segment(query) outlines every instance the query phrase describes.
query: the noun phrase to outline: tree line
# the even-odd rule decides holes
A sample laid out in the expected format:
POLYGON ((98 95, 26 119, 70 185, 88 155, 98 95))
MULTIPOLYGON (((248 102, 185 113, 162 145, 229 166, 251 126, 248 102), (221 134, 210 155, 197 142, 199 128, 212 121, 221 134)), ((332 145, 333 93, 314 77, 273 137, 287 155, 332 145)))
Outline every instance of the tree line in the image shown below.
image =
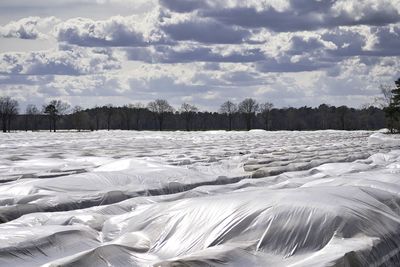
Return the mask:
POLYGON ((268 102, 258 103, 254 98, 247 98, 239 103, 228 101, 222 103, 218 112, 199 111, 197 106, 184 102, 177 111, 164 99, 158 99, 145 105, 140 103, 118 106, 108 105, 85 109, 78 106, 71 108, 70 105, 60 100, 53 100, 40 108, 34 105, 28 105, 24 113, 19 115, 18 102, 10 97, 0 97, 0 113, 2 131, 20 130, 31 131, 44 130, 55 131, 59 129, 67 130, 74 129, 79 131, 86 130, 116 129, 129 130, 234 130, 249 130, 255 128, 269 130, 322 130, 327 129, 350 130, 370 130, 383 128, 396 121, 396 117, 388 117, 387 110, 389 106, 382 108, 369 106, 357 109, 344 106, 337 107, 323 104, 316 108, 308 107, 292 108, 274 108, 273 104, 268 102))
POLYGON ((145 105, 141 103, 131 104, 120 107, 116 107, 111 104, 103 106, 85 109, 77 105, 71 109, 70 105, 60 100, 53 100, 40 108, 30 103, 23 114, 19 114, 19 105, 18 101, 9 97, 0 97, 0 110, 1 128, 3 132, 14 130, 34 131, 47 129, 54 132, 58 129, 95 130, 105 129, 142 130, 217 130, 221 129, 230 130, 249 130, 255 128, 261 128, 267 130, 322 130, 327 129, 350 130, 372 130, 388 127, 391 133, 400 133, 400 128, 400 77, 393 85, 380 85, 382 96, 376 100, 380 107, 369 105, 356 109, 345 106, 338 107, 322 104, 316 108, 307 107, 295 108, 275 108, 271 102, 258 103, 254 98, 247 98, 237 104, 228 100, 221 105, 218 112, 199 111, 197 106, 184 102, 177 111, 164 99, 158 99, 145 105))

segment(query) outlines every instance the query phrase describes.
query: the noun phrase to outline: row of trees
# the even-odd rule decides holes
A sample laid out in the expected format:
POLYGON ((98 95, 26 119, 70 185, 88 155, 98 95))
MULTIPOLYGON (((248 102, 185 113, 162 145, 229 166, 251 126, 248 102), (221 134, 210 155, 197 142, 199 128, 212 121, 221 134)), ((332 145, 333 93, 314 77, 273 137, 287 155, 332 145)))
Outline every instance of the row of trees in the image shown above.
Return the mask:
POLYGON ((18 112, 18 103, 16 100, 12 99, 9 97, 0 97, 0 116, 3 133, 4 132, 10 131, 11 127, 11 123, 14 117, 17 116, 18 112))
POLYGON ((65 102, 58 100, 54 100, 40 108, 33 105, 28 105, 24 114, 18 116, 18 102, 8 97, 1 97, 0 102, 0 110, 3 131, 18 130, 38 130, 47 129, 51 131, 58 129, 97 130, 101 129, 148 130, 161 130, 165 129, 174 130, 213 130, 217 129, 238 130, 257 128, 262 128, 268 130, 302 130, 335 129, 349 130, 362 129, 379 129, 385 127, 385 113, 383 109, 371 106, 358 109, 351 108, 344 106, 337 107, 323 104, 316 108, 307 107, 295 108, 274 108, 273 104, 268 102, 259 103, 254 99, 248 98, 237 104, 231 101, 227 101, 221 105, 218 112, 201 111, 194 105, 185 103, 176 111, 166 100, 158 99, 145 105, 140 103, 117 107, 110 105, 88 109, 84 109, 78 106, 72 108, 65 102))

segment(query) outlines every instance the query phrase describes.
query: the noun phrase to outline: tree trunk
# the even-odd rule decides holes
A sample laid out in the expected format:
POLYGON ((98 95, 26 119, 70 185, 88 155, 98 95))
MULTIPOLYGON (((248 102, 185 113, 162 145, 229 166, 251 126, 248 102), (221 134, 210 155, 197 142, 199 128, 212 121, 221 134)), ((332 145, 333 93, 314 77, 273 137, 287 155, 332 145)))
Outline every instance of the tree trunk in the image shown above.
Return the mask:
POLYGON ((186 131, 190 131, 190 119, 188 118, 186 118, 186 131))
POLYGON ((159 130, 162 131, 163 127, 163 116, 159 116, 159 130))
POLYGON ((142 126, 141 128, 141 118, 142 112, 139 108, 137 112, 136 122, 137 130, 141 130, 142 126))
POLYGON ((341 118, 341 125, 342 123, 341 127, 342 125, 342 130, 345 130, 345 119, 343 115, 341 118))
POLYGON ((7 129, 9 133, 11 130, 11 116, 8 117, 8 122, 7 123, 8 125, 8 129, 7 129))
POLYGON ((251 130, 251 118, 252 120, 251 114, 247 114, 249 115, 246 115, 246 126, 248 131, 251 130))
POLYGON ((2 128, 4 134, 5 133, 7 132, 7 126, 6 119, 4 116, 2 119, 3 130, 2 128))
POLYGON ((25 130, 27 133, 28 129, 28 115, 23 116, 25 117, 25 124, 24 122, 25 126, 25 130))
POLYGON ((33 121, 34 123, 32 132, 33 130, 37 131, 38 129, 37 123, 38 125, 37 119, 37 115, 35 115, 33 121))
POLYGON ((389 123, 390 133, 393 134, 394 134, 394 123, 393 116, 390 116, 389 119, 389 123))

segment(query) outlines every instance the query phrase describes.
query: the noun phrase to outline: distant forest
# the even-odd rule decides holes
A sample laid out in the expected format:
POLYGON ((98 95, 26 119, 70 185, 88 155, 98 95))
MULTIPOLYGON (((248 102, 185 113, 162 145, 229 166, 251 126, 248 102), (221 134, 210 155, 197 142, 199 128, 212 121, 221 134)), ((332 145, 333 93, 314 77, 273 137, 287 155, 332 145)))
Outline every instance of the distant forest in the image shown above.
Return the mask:
POLYGON ((197 107, 187 103, 183 103, 179 110, 175 110, 166 100, 160 98, 145 105, 140 103, 117 107, 110 105, 85 109, 78 106, 71 108, 68 103, 54 99, 40 109, 34 105, 28 105, 24 113, 19 115, 18 102, 10 97, 0 97, 0 108, 1 130, 6 133, 15 130, 34 131, 47 129, 54 132, 58 129, 68 130, 75 129, 79 131, 86 130, 116 129, 129 130, 237 130, 263 129, 273 131, 278 130, 323 130, 327 129, 346 130, 374 130, 387 127, 391 133, 400 133, 400 79, 397 79, 394 87, 390 85, 380 87, 383 97, 376 99, 382 108, 369 105, 359 109, 350 108, 346 106, 335 107, 323 104, 316 108, 307 107, 295 108, 274 108, 273 104, 268 102, 258 103, 255 99, 247 98, 237 104, 230 101, 223 102, 218 112, 199 111, 197 107))
POLYGON ((87 109, 83 109, 79 107, 70 108, 68 104, 56 99, 39 109, 33 105, 29 105, 23 115, 18 113, 18 102, 8 97, 2 97, 0 101, 0 113, 2 121, 1 126, 2 131, 10 131, 19 130, 28 131, 47 130, 54 131, 75 129, 79 131, 84 130, 118 129, 125 130, 244 130, 254 129, 277 130, 318 130, 327 129, 350 130, 371 130, 385 128, 388 122, 383 109, 372 106, 356 109, 345 106, 336 107, 323 104, 316 108, 307 107, 295 108, 274 108, 272 103, 257 103, 253 98, 247 98, 238 104, 228 101, 222 104, 218 112, 199 111, 196 106, 184 103, 179 110, 175 110, 166 100, 158 99, 146 105, 140 104, 135 104, 119 107, 109 105, 87 109))

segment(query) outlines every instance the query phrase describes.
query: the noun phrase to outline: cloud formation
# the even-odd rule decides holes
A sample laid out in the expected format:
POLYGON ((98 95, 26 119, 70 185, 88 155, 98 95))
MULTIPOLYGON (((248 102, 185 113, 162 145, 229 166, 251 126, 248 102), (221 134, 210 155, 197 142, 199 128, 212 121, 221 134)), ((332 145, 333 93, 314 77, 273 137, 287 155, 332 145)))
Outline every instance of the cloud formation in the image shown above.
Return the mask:
POLYGON ((396 23, 400 21, 400 17, 398 6, 390 1, 381 0, 377 1, 369 0, 365 1, 335 0, 324 1, 316 0, 292 0, 280 1, 284 3, 282 4, 267 3, 270 1, 240 1, 238 0, 230 1, 230 5, 223 1, 216 1, 211 4, 207 1, 201 1, 197 4, 187 5, 191 8, 180 9, 181 0, 164 0, 160 3, 174 12, 191 12, 196 11, 200 17, 211 18, 227 25, 235 25, 250 28, 258 28, 262 27, 267 28, 276 32, 286 32, 310 30, 314 30, 322 28, 331 28, 339 26, 370 25, 384 25, 392 23, 396 23))
POLYGON ((162 42, 163 36, 159 29, 151 21, 141 20, 136 16, 124 17, 116 16, 105 20, 95 21, 91 19, 81 18, 71 19, 59 24, 56 28, 56 34, 59 41, 81 46, 98 47, 110 46, 119 47, 130 46, 128 47, 145 46, 162 42))
POLYGON ((112 55, 109 51, 103 49, 101 50, 93 50, 74 48, 70 50, 59 50, 40 52, 12 53, 4 53, 0 54, 0 74, 5 75, 72 75, 70 76, 98 73, 120 68, 120 63, 112 55))
POLYGON ((163 31, 168 34, 171 39, 178 41, 195 41, 201 43, 230 44, 238 44, 244 42, 250 35, 250 31, 236 27, 228 26, 224 24, 217 22, 213 20, 203 19, 195 19, 167 25, 162 27, 163 31))
POLYGON ((126 50, 128 59, 142 61, 150 63, 167 63, 171 64, 176 63, 205 62, 223 62, 246 63, 259 61, 265 59, 263 52, 259 48, 239 49, 228 49, 224 46, 217 47, 213 47, 198 45, 192 46, 175 47, 163 46, 157 46, 151 49, 149 48, 130 49, 126 50))
POLYGON ((23 18, 17 21, 12 21, 3 26, 0 26, 0 37, 9 38, 31 39, 44 38, 46 36, 42 31, 48 31, 51 27, 59 22, 58 18, 52 17, 41 18, 39 17, 26 17, 28 18, 23 18))
POLYGON ((348 105, 358 106, 379 93, 378 84, 390 82, 399 77, 400 53, 400 0, 367 0, 363 1, 347 0, 228 0, 150 0, 108 0, 100 1, 78 0, 65 0, 59 1, 41 0, 32 3, 31 8, 19 1, 5 1, 0 4, 2 15, 5 8, 18 15, 9 20, 4 19, 0 27, 0 38, 10 45, 0 53, 0 83, 4 92, 20 92, 24 86, 42 96, 84 97, 88 100, 91 95, 105 99, 115 97, 122 101, 147 101, 157 97, 164 97, 179 105, 179 101, 188 101, 216 109, 219 103, 229 98, 236 100, 246 97, 253 97, 274 102, 277 106, 300 105, 318 105, 324 101, 334 105, 344 99, 348 105), (35 14, 38 9, 43 9, 43 14, 63 11, 62 16, 18 17, 22 12, 35 14), (46 51, 39 49, 42 41, 46 39, 53 48, 46 51), (27 49, 23 52, 13 52, 11 41, 27 49), (35 44, 35 48, 29 49, 30 44, 35 44))

